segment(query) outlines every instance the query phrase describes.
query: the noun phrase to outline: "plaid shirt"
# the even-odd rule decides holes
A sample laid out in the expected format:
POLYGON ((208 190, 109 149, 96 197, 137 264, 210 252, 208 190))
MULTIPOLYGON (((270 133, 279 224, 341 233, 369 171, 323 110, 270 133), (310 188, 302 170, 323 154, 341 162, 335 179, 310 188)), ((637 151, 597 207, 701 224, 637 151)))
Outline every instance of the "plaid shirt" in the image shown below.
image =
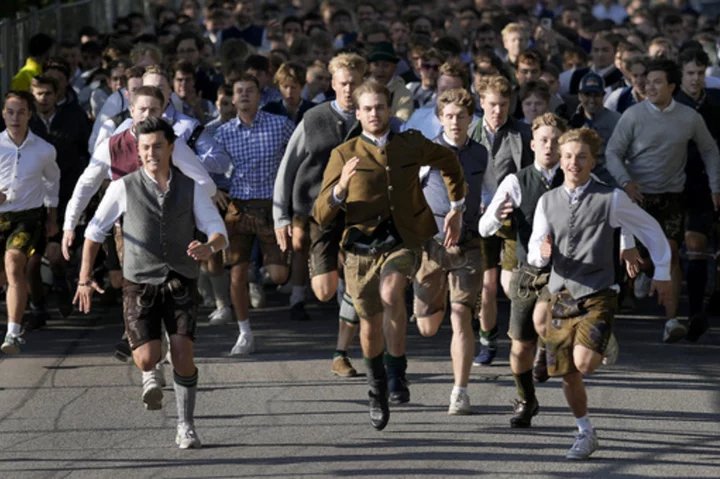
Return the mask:
POLYGON ((270 114, 259 110, 250 126, 244 125, 239 118, 235 118, 218 128, 215 134, 217 141, 231 156, 233 171, 231 179, 230 192, 232 198, 245 200, 252 199, 272 199, 274 184, 278 168, 285 151, 286 146, 295 128, 294 123, 286 117, 270 114))

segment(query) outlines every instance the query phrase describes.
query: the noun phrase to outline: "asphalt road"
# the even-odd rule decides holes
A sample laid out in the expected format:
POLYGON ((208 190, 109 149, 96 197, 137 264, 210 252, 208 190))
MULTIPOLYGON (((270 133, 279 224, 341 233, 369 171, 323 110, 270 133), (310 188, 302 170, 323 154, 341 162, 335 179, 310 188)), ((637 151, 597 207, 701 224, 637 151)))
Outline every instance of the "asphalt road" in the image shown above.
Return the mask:
MULTIPOLYGON (((245 360, 227 357, 236 337, 237 327, 200 325, 196 351, 200 374, 196 424, 204 448, 180 452, 174 444, 175 412, 173 387, 166 388, 163 410, 146 412, 140 400, 140 374, 134 366, 117 361, 110 353, 121 332, 119 308, 100 309, 90 316, 52 322, 47 329, 28 334, 21 356, 0 358, 0 472, 3 478, 102 478, 106 477, 229 478, 309 477, 436 478, 480 476, 505 477, 720 477, 720 335, 717 327, 696 343, 661 344, 662 322, 651 317, 625 316, 618 319, 617 334, 621 349, 618 365, 602 370, 587 380, 591 419, 600 436, 600 449, 588 462, 572 463, 563 459, 576 431, 557 378, 538 387, 541 410, 530 430, 511 430, 508 424, 515 390, 508 366, 508 341, 503 339, 498 359, 492 367, 473 368, 470 390, 474 416, 449 418, 446 413, 452 382, 449 354, 450 326, 445 323, 435 338, 422 338, 410 324, 408 346, 411 404, 393 408, 389 427, 379 433, 368 423, 365 378, 337 379, 330 372, 330 358, 334 348, 336 329, 335 308, 313 305, 311 323, 291 323, 284 309, 257 310, 252 317, 258 352, 245 360)), ((351 352, 357 367, 362 370, 357 339, 351 352)), ((507 313, 501 313, 501 328, 506 328, 507 313)))

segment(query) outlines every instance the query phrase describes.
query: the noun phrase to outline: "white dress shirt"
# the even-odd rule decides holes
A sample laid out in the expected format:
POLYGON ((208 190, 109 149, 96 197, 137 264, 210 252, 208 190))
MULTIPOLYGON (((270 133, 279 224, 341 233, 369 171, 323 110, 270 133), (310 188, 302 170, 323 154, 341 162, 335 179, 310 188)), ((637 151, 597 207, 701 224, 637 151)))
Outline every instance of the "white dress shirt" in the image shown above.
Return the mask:
MULTIPOLYGON (((625 192, 617 188, 613 190, 609 216, 609 225, 614 228, 621 228, 626 231, 623 236, 633 235, 639 239, 646 247, 655 266, 654 280, 670 280, 671 249, 663 231, 656 220, 631 200, 625 192)), ((528 249, 528 263, 533 266, 541 268, 545 266, 550 262, 552 258, 543 258, 541 254, 541 246, 546 236, 551 233, 542 202, 539 201, 534 215, 533 228, 528 249)), ((566 185, 562 186, 569 196, 571 205, 578 202, 582 194, 592 180, 571 191, 566 185)), ((630 249, 626 246, 621 246, 622 249, 630 249)))
POLYGON ((88 151, 92 154, 97 146, 103 141, 98 139, 98 136, 102 134, 104 139, 112 135, 115 129, 115 125, 110 119, 125 110, 129 109, 129 102, 126 96, 126 88, 113 93, 108 97, 99 113, 96 117, 88 145, 88 151))
MULTIPOLYGON (((82 213, 86 208, 91 199, 100 188, 104 180, 112 180, 111 163, 109 140, 105 140, 95 151, 88 165, 78 180, 66 210, 63 229, 72 231, 76 227, 82 213)), ((173 165, 193 180, 200 184, 210 197, 214 196, 217 190, 215 184, 204 167, 195 154, 184 141, 178 138, 175 142, 172 158, 173 165)))
POLYGON ((0 206, 0 212, 12 212, 25 211, 41 207, 57 207, 59 199, 60 175, 60 170, 56 162, 56 151, 53 146, 39 137, 29 130, 25 139, 20 146, 16 146, 10 137, 6 129, 0 135, 0 192, 6 195, 6 199, 0 206))
MULTIPOLYGON (((125 182, 120 178, 110 184, 93 218, 85 230, 85 238, 97 243, 102 243, 105 237, 115 223, 127 210, 127 194, 125 182)), ((226 248, 228 243, 228 236, 225 224, 213 202, 203 189, 196 182, 194 190, 193 205, 194 220, 198 229, 210 237, 215 234, 224 235, 226 248)), ((141 168, 142 174, 147 176, 153 183, 158 184, 155 179, 148 175, 144 168, 141 168)), ((168 182, 169 189, 172 181, 172 170, 168 182)))
MULTIPOLYGON (((516 174, 508 174, 498 187, 491 201, 479 222, 479 231, 482 237, 490 237, 499 231, 503 224, 503 222, 497 219, 497 212, 505 202, 507 196, 512 203, 513 208, 519 208, 522 202, 522 191, 516 174)), ((559 168, 559 162, 548 171, 544 169, 535 161, 533 165, 537 171, 539 171, 548 183, 551 184, 559 168)))

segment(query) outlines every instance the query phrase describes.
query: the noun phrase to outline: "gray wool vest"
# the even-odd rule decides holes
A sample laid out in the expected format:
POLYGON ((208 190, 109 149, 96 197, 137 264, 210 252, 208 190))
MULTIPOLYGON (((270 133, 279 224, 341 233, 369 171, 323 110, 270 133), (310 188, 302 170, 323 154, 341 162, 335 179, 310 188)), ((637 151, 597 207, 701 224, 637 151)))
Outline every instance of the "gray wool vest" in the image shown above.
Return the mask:
POLYGON ((297 172, 293 188, 292 201, 294 216, 307 217, 312 216, 312 208, 321 188, 324 170, 329 160, 332 150, 344 142, 362 133, 356 118, 345 118, 333 108, 331 102, 326 102, 306 111, 303 120, 308 158, 301 165, 297 172))
POLYGON ((565 288, 576 300, 608 288, 615 283, 615 269, 614 228, 609 225, 609 218, 613 188, 592 180, 577 202, 571 205, 568 194, 562 186, 546 193, 541 199, 553 239, 552 260, 552 268, 549 284, 549 291, 554 294, 565 288))
POLYGON ((195 225, 193 205, 195 182, 173 167, 169 190, 163 195, 157 185, 140 169, 122 178, 125 184, 127 195, 127 207, 123 219, 123 242, 124 251, 123 274, 126 279, 134 283, 158 285, 164 283, 171 270, 187 278, 195 279, 198 275, 198 263, 187 255, 187 247, 194 239, 195 225))

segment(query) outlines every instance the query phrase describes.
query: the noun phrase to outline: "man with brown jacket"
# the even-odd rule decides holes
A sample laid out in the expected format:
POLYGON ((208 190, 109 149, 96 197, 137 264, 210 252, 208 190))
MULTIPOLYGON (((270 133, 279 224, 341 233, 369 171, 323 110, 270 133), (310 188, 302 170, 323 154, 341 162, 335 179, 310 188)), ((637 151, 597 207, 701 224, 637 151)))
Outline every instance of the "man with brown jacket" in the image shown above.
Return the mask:
POLYGON ((452 210, 445 219, 446 247, 457 243, 460 234, 465 192, 465 180, 462 168, 455 154, 447 148, 431 142, 414 130, 392 135, 389 129, 390 110, 388 89, 374 81, 367 81, 355 91, 356 115, 362 126, 362 135, 343 144, 333 150, 324 173, 322 188, 314 206, 314 218, 321 226, 330 223, 341 209, 345 208, 345 225, 341 244, 345 253, 345 276, 347 291, 352 298, 361 321, 361 342, 370 388, 370 417, 373 427, 382 431, 389 419, 389 397, 395 403, 408 402, 409 394, 405 377, 406 364, 405 351, 406 317, 404 292, 419 267, 421 245, 438 231, 435 219, 424 197, 419 179, 420 166, 430 166, 440 170, 448 191, 452 210))

